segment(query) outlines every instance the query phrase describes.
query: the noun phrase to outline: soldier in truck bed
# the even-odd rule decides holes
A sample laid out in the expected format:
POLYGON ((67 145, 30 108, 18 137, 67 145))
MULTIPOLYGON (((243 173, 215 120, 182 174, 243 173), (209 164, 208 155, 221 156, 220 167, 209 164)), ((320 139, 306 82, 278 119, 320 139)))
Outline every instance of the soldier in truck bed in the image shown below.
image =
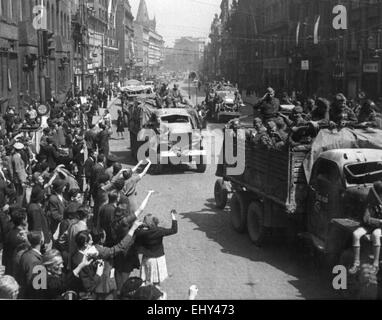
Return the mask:
POLYGON ((367 205, 364 211, 361 224, 361 227, 355 230, 353 234, 353 245, 354 259, 352 267, 349 269, 349 273, 356 274, 360 269, 360 240, 363 236, 367 234, 371 234, 371 238, 373 246, 373 251, 374 259, 373 264, 374 270, 377 274, 379 267, 379 262, 381 241, 380 239, 382 235, 381 229, 382 225, 382 182, 380 181, 374 183, 373 187, 370 190, 367 199, 367 205))
POLYGON ((280 104, 279 100, 275 97, 275 92, 273 88, 268 88, 266 93, 263 98, 260 99, 258 103, 254 105, 254 112, 255 114, 258 109, 260 111, 261 117, 264 124, 277 118, 277 115, 280 109, 280 104))
POLYGON ((378 127, 377 117, 376 108, 377 108, 374 102, 370 100, 366 100, 358 111, 358 115, 357 113, 359 124, 371 127, 378 127))
POLYGON ((358 120, 356 116, 352 110, 347 106, 347 101, 346 97, 342 94, 341 93, 336 95, 335 99, 331 106, 329 113, 330 117, 330 122, 332 126, 337 125, 341 126, 342 127, 354 125, 358 123, 358 120))

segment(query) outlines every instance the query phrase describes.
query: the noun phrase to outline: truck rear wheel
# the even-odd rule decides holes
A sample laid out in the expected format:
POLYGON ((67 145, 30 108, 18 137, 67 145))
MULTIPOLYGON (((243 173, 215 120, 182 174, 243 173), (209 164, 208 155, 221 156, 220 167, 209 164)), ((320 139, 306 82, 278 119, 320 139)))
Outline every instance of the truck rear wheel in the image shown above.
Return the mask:
POLYGON ((248 209, 248 201, 243 193, 239 192, 235 192, 231 199, 230 205, 231 207, 231 213, 230 215, 231 219, 231 223, 233 227, 236 231, 240 233, 244 233, 246 230, 246 224, 247 220, 246 213, 248 209))
MULTIPOLYGON (((196 166, 197 168, 197 172, 200 173, 205 173, 207 169, 207 161, 206 157, 202 155, 203 156, 200 156, 199 162, 196 166)), ((200 149, 203 150, 203 149, 204 148, 200 149)))
POLYGON ((264 216, 264 210, 262 205, 258 202, 252 202, 248 208, 247 219, 247 223, 248 233, 250 238, 252 242, 258 246, 261 246, 264 242, 266 235, 266 229, 264 225, 263 214, 264 216))
POLYGON ((218 179, 215 184, 214 191, 214 195, 217 209, 223 209, 226 207, 228 196, 228 189, 223 179, 218 179))

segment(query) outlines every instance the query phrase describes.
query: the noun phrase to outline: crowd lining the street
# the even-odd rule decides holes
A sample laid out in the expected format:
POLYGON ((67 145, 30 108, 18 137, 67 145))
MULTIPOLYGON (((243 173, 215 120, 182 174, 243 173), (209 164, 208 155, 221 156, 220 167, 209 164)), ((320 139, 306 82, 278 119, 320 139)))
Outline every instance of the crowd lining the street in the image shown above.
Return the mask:
MULTIPOLYGON (((112 134, 112 120, 107 107, 113 96, 112 88, 99 88, 95 86, 87 90, 85 100, 84 93, 68 94, 64 102, 60 104, 54 97, 49 101, 50 117, 39 116, 39 103, 32 103, 23 117, 17 114, 15 109, 10 107, 2 119, 0 134, 0 245, 2 252, 3 273, 0 277, 0 299, 72 299, 109 300, 113 299, 144 300, 166 299, 166 293, 159 287, 168 277, 163 241, 164 237, 176 234, 178 229, 175 210, 170 211, 171 228, 160 228, 158 218, 151 214, 142 215, 154 191, 149 191, 142 204, 137 204, 137 186, 152 165, 149 160, 139 162, 134 169, 125 169, 116 157, 110 153, 109 141, 112 134), (38 143, 35 133, 44 120, 46 124, 38 143), (102 107, 106 110, 95 125, 94 118, 102 107), (140 270, 140 277, 130 277, 135 270, 140 270), (42 288, 38 283, 47 283, 42 288)), ((123 139, 125 125, 122 110, 118 110, 117 131, 123 139)), ((189 289, 189 299, 195 299, 198 289, 194 286, 189 289)))

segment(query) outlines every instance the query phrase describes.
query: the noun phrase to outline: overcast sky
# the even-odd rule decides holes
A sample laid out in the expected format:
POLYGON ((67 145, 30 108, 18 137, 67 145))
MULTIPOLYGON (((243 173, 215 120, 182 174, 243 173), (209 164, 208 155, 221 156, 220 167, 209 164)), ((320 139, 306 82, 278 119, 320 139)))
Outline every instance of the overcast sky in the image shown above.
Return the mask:
MULTIPOLYGON (((175 39, 185 36, 202 37, 208 38, 209 30, 215 13, 220 14, 220 6, 221 0, 146 0, 148 10, 150 19, 156 16, 157 24, 157 30, 164 38, 166 46, 173 46, 175 39)), ((129 0, 132 7, 132 12, 135 18, 136 17, 140 0, 129 0)))

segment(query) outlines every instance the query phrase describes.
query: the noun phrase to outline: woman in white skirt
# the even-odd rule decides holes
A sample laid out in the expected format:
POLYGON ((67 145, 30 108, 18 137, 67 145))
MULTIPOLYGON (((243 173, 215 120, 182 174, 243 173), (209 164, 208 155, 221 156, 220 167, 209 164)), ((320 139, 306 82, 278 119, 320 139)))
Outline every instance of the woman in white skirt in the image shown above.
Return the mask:
POLYGON ((136 232, 136 242, 141 248, 143 255, 141 266, 141 278, 147 284, 153 284, 159 286, 162 282, 168 278, 167 268, 163 243, 163 238, 178 233, 178 226, 176 216, 176 210, 171 210, 172 220, 172 227, 169 229, 159 227, 159 220, 151 214, 144 217, 143 227, 136 232))

